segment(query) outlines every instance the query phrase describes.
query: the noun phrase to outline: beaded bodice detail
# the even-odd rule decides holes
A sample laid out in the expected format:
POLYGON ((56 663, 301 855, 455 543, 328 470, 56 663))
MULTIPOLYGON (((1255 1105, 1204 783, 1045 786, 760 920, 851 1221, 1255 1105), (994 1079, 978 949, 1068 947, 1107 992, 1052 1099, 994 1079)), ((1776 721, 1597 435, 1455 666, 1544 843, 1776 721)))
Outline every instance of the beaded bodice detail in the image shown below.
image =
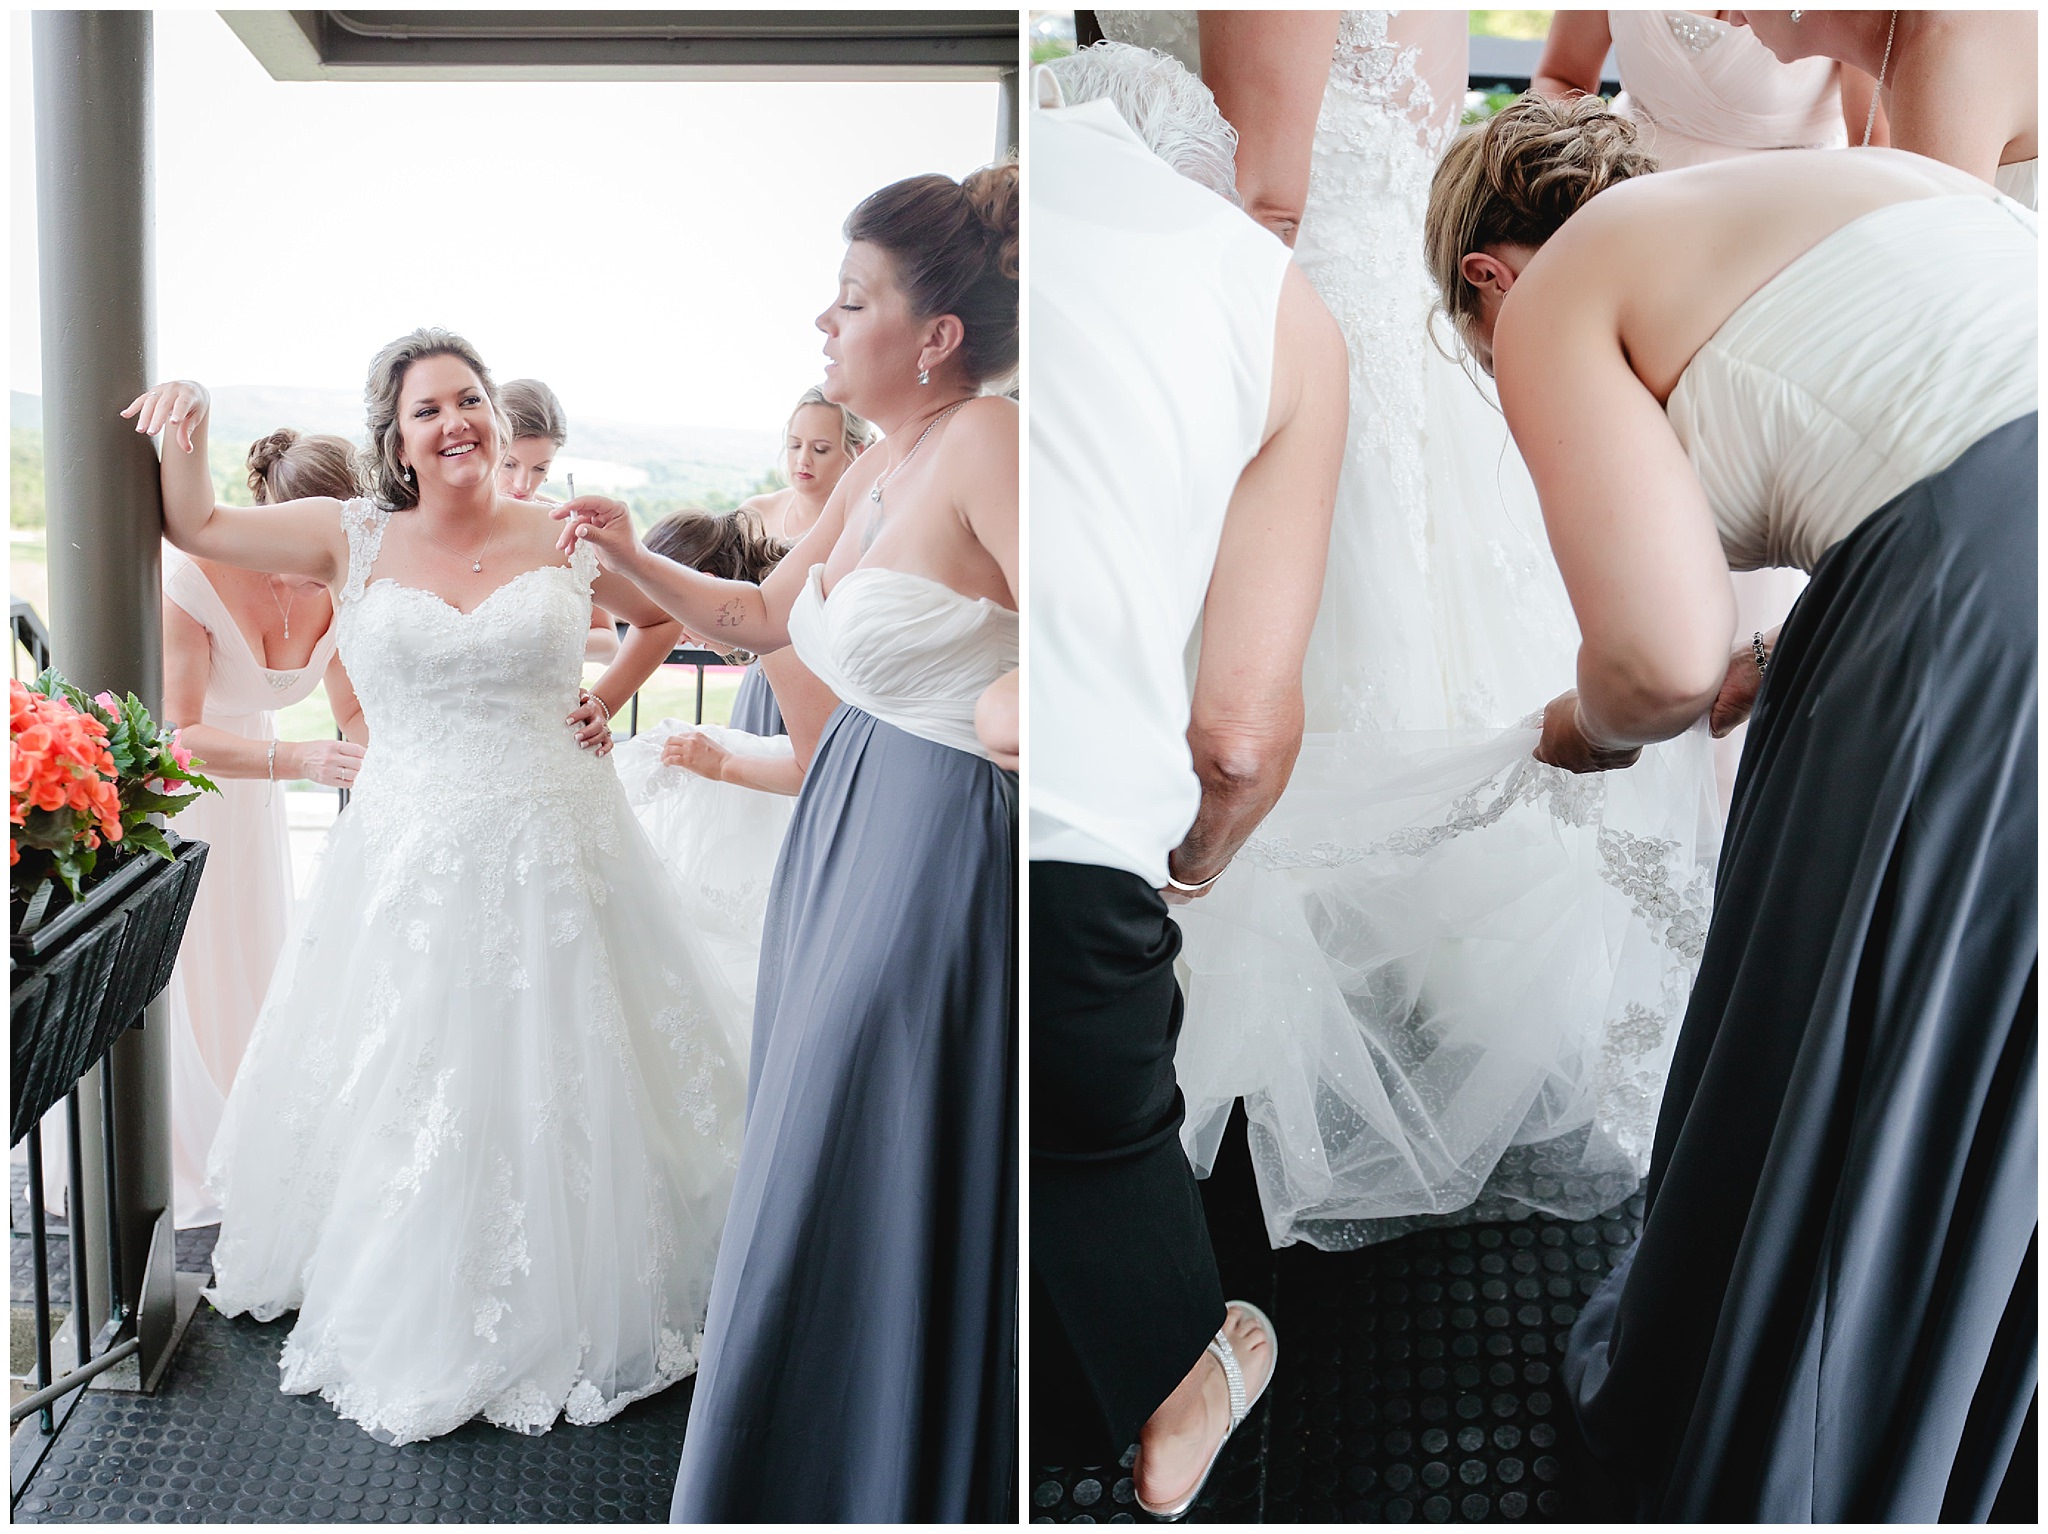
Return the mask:
POLYGON ((466 847, 506 845, 519 823, 615 844, 625 810, 608 765, 577 745, 565 722, 577 699, 596 554, 581 546, 569 564, 537 568, 515 576, 466 613, 431 591, 371 576, 391 513, 357 500, 343 510, 350 548, 350 569, 336 606, 340 650, 362 704, 371 739, 349 812, 391 824, 392 835, 446 837, 466 847))

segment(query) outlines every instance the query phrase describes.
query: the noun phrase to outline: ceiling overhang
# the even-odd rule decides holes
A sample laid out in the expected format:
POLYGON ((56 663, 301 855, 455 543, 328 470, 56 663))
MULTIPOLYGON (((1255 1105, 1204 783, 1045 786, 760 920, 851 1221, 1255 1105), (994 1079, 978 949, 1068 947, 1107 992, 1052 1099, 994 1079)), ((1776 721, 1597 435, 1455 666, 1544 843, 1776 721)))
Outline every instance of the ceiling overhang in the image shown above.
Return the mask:
POLYGON ((974 81, 999 79, 1019 68, 1019 31, 1015 9, 936 11, 221 11, 222 18, 272 77, 279 80, 588 81, 659 80, 738 81, 974 81))

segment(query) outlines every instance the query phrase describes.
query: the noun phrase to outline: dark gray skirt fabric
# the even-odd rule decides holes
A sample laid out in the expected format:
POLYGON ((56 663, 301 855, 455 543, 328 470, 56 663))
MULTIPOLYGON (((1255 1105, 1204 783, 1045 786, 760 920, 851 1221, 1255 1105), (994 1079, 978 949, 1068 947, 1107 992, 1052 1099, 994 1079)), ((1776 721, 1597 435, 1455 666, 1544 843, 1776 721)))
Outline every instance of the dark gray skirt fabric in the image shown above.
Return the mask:
POLYGON ((672 1515, 678 1521, 1011 1521, 1015 1520, 1017 1235, 1016 808, 1014 779, 984 759, 926 741, 843 704, 827 724, 782 849, 764 927, 744 1144, 715 1277, 672 1515))
POLYGON ((787 734, 787 730, 776 696, 757 659, 745 668, 730 714, 729 728, 762 737, 787 734))
POLYGON ((1930 1521, 2032 1512, 2032 1413, 2037 1381, 2036 417, 1991 432, 1952 466, 1891 501, 1825 556, 1783 630, 1749 729, 1720 867, 1713 921, 1661 1108, 1641 1243, 1581 1313, 1564 1370, 1589 1447, 1650 1521, 1930 1521))

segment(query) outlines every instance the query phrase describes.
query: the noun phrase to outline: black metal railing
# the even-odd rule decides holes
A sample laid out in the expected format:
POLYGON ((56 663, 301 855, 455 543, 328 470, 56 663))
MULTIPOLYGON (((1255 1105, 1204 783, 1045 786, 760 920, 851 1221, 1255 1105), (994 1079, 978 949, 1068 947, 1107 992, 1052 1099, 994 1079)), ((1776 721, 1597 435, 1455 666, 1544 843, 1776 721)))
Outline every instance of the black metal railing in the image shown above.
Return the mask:
MULTIPOLYGON (((701 725, 703 720, 706 669, 715 666, 722 667, 730 664, 722 655, 703 649, 677 647, 672 650, 663 665, 690 665, 696 669, 696 685, 693 723, 701 725)), ((625 738, 630 739, 638 734, 639 693, 636 689, 628 708, 628 726, 625 738)))
MULTIPOLYGON (((15 645, 29 656, 39 674, 51 665, 51 642, 47 627, 30 603, 18 596, 11 596, 11 625, 15 645)), ((12 657, 13 666, 18 667, 18 654, 12 657)))

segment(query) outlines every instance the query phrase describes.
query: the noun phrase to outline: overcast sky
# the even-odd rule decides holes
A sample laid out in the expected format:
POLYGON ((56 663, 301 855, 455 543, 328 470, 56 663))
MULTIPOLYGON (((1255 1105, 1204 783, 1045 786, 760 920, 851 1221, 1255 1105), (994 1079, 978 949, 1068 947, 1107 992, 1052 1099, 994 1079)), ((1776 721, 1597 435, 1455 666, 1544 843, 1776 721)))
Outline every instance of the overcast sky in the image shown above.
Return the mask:
MULTIPOLYGON (((422 323, 452 327, 475 343, 499 379, 536 375, 554 386, 568 412, 626 422, 779 429, 790 404, 822 371, 813 316, 832 300, 843 218, 864 194, 905 175, 936 171, 959 177, 992 157, 997 124, 997 86, 976 84, 418 83, 273 82, 213 11, 156 12, 156 370, 213 384, 272 384, 360 390, 368 359, 383 342, 422 323)), ((11 387, 40 393, 30 18, 18 10, 9 15, 13 90, 11 387)))

